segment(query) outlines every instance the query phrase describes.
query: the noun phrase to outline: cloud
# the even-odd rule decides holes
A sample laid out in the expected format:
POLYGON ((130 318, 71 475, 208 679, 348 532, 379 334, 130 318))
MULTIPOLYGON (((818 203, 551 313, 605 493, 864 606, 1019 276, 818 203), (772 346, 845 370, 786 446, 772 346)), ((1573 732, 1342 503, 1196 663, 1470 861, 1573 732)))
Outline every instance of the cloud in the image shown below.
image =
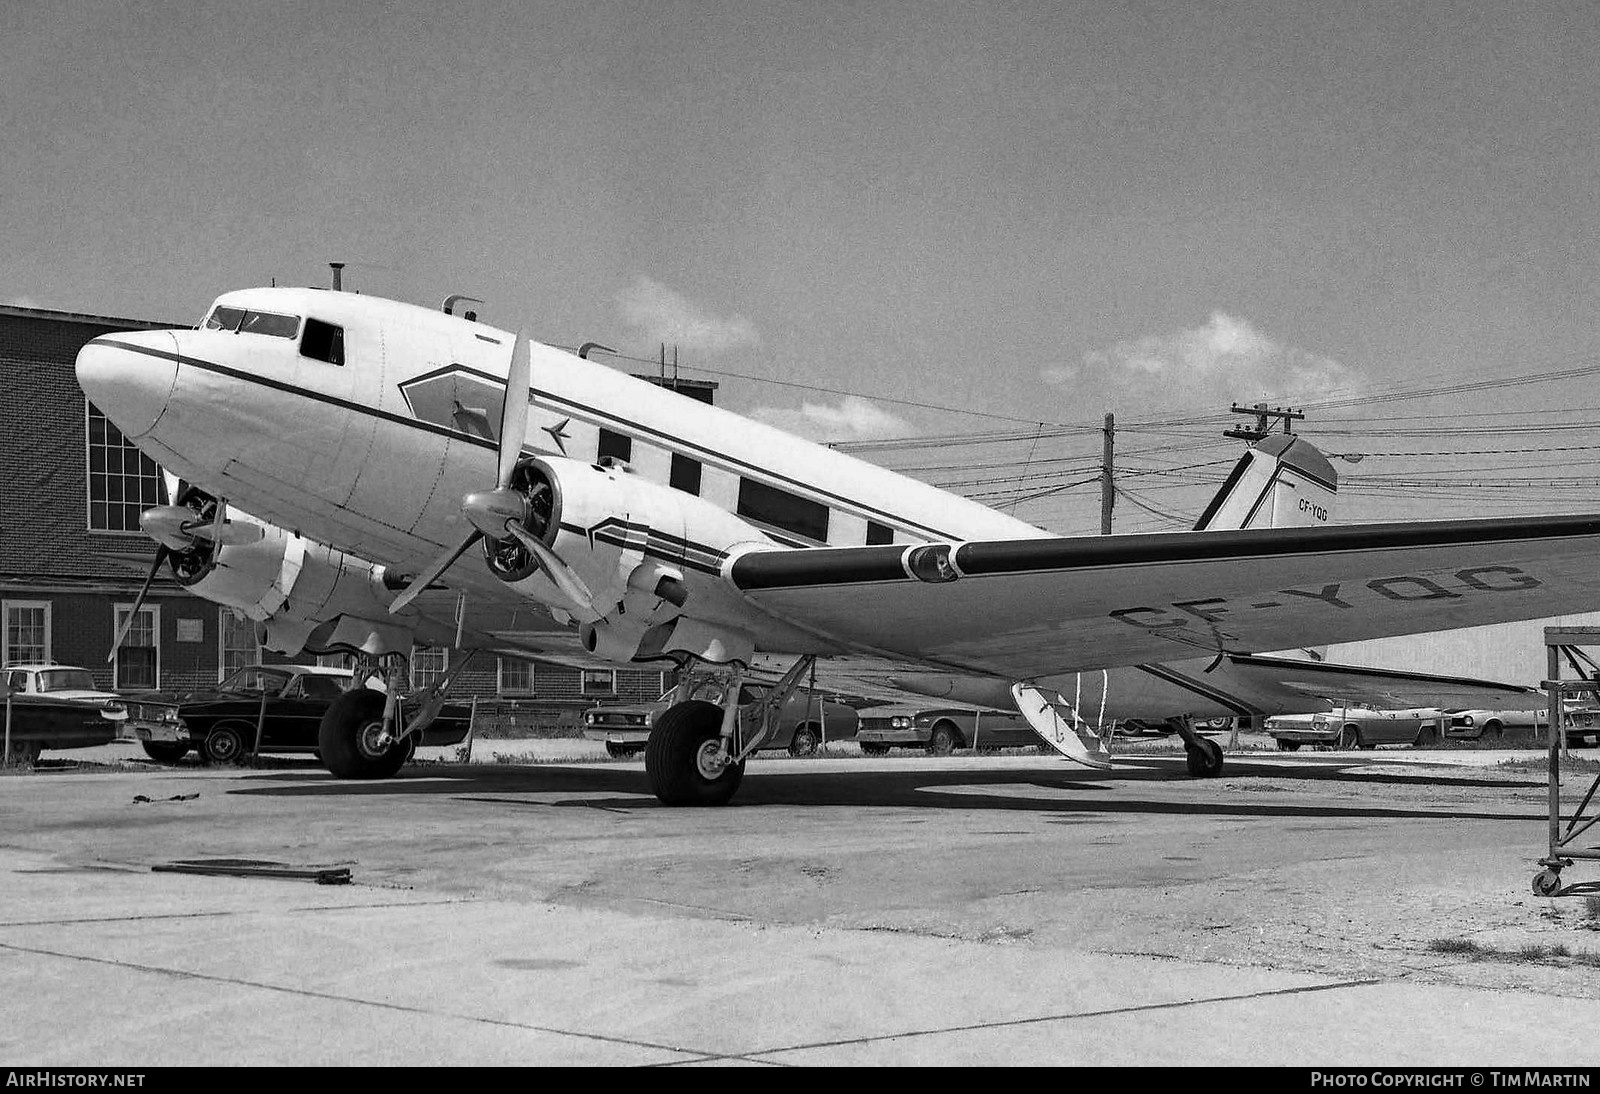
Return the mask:
POLYGON ((1040 372, 1047 383, 1101 392, 1107 404, 1137 399, 1143 407, 1179 404, 1198 409, 1224 409, 1228 403, 1264 400, 1282 403, 1302 403, 1350 392, 1364 384, 1362 375, 1332 359, 1276 341, 1257 330, 1249 321, 1217 310, 1204 325, 1167 335, 1151 335, 1085 354, 1081 363, 1052 366, 1040 372))
POLYGON ((830 441, 851 440, 909 435, 912 431, 911 424, 871 402, 857 396, 844 396, 836 406, 807 402, 799 408, 757 407, 748 416, 808 439, 830 441))
POLYGON ((737 348, 760 345, 760 337, 753 324, 741 316, 718 317, 705 311, 682 295, 648 277, 640 276, 631 287, 617 297, 624 321, 638 329, 652 341, 674 344, 683 349, 713 354, 737 348))

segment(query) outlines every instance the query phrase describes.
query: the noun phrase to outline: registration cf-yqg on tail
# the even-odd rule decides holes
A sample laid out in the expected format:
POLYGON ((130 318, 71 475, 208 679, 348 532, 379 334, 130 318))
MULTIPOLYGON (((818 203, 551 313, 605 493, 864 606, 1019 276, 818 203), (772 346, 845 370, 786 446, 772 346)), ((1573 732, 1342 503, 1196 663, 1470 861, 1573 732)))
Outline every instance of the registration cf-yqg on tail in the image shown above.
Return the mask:
MULTIPOLYGON (((773 702, 821 657, 887 666, 924 691, 971 697, 1006 694, 1042 733, 1059 741, 1059 711, 1087 672, 1300 647, 1600 608, 1600 515, 1328 526, 1314 493, 1299 498, 1277 478, 1244 505, 1279 509, 1276 521, 1248 511, 1226 515, 1234 531, 1060 538, 981 505, 473 319, 368 296, 311 289, 257 288, 222 295, 198 329, 109 334, 86 345, 76 362, 80 386, 126 436, 169 470, 299 536, 380 564, 365 580, 367 601, 395 593, 362 647, 396 662, 419 627, 439 629, 426 604, 440 586, 472 612, 477 643, 535 652, 547 648, 531 618, 576 630, 584 654, 618 663, 664 661, 741 671, 763 657, 790 664, 773 702)), ((723 804, 733 795, 765 728, 746 726, 736 710, 685 699, 656 721, 645 757, 652 790, 668 804, 723 804)), ((406 750, 391 709, 377 693, 352 693, 329 710, 319 742, 328 768, 348 778, 392 774, 406 750)), ((216 516, 215 544, 233 540, 216 516)))

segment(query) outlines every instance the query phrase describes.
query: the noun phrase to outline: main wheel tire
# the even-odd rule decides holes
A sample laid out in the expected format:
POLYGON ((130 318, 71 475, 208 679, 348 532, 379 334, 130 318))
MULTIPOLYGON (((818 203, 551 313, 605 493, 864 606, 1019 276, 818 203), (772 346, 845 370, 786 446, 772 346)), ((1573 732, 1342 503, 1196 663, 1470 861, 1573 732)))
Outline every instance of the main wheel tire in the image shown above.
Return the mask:
POLYGON ((808 723, 796 727, 788 748, 789 754, 794 757, 808 757, 816 754, 819 747, 820 739, 816 727, 808 723))
POLYGON ((887 755, 890 751, 891 746, 886 744, 874 742, 862 742, 859 746, 862 753, 871 756, 882 756, 887 755))
POLYGON ((613 758, 624 759, 634 757, 644 750, 645 746, 641 745, 621 743, 608 741, 605 745, 607 753, 613 758))
POLYGON ((190 745, 185 742, 166 742, 142 741, 141 745, 145 753, 153 760, 163 763, 176 763, 182 760, 190 750, 190 745))
POLYGON ((1292 752, 1297 751, 1301 746, 1300 742, 1282 739, 1278 739, 1276 743, 1278 751, 1292 752))
POLYGON ((1198 726, 1206 731, 1217 732, 1226 731, 1232 729, 1234 724, 1234 718, 1226 716, 1203 719, 1198 726))
POLYGON ((1187 769, 1192 777, 1215 777, 1220 774, 1223 766, 1223 755, 1221 747, 1209 739, 1200 738, 1196 745, 1185 741, 1187 769))
POLYGON ((213 727, 201 746, 202 755, 207 762, 219 765, 238 763, 247 753, 254 736, 254 728, 241 723, 223 722, 213 727))
POLYGON ((941 756, 949 756, 960 743, 960 737, 954 726, 947 722, 938 722, 932 728, 927 746, 927 750, 930 755, 941 756))
POLYGON ((722 709, 708 702, 693 700, 674 705, 658 717, 650 733, 645 753, 646 774, 652 790, 664 804, 675 806, 719 806, 728 803, 740 784, 744 773, 744 762, 719 766, 717 762, 722 715, 722 709))
POLYGON ((385 748, 379 742, 382 735, 385 695, 370 689, 362 688, 344 693, 330 705, 319 726, 318 745, 324 766, 336 777, 350 779, 371 779, 392 777, 403 766, 411 750, 410 741, 390 741, 385 748))
POLYGON ((1353 725, 1345 725, 1341 730, 1338 738, 1336 747, 1342 750, 1351 750, 1363 747, 1361 736, 1359 728, 1353 725))

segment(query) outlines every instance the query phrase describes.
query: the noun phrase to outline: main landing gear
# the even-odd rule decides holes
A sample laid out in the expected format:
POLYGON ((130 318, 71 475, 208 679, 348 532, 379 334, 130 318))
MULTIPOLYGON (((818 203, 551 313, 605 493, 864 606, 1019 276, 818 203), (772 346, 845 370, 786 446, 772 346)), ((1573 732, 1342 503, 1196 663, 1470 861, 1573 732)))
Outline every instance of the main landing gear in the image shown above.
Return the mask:
POLYGON ((728 672, 722 686, 721 704, 687 697, 705 678, 697 679, 685 668, 672 705, 656 719, 645 749, 645 770, 652 790, 664 804, 676 806, 720 806, 729 802, 741 783, 747 758, 773 736, 785 704, 815 662, 812 656, 800 657, 779 682, 767 690, 760 702, 740 708, 744 668, 736 663, 728 672))
POLYGON ((1168 717, 1167 722, 1182 739, 1185 747, 1188 771, 1191 776, 1201 778, 1216 777, 1222 772, 1224 759, 1222 749, 1216 742, 1199 734, 1193 727, 1193 720, 1187 716, 1168 717))
POLYGON ((411 758, 423 733, 439 714, 449 685, 471 659, 471 654, 459 660, 438 682, 415 699, 409 719, 399 696, 408 685, 407 661, 403 655, 393 654, 381 658, 385 680, 385 691, 381 693, 366 687, 364 682, 371 669, 359 673, 353 686, 330 705, 319 725, 318 742, 322 763, 336 777, 347 779, 378 779, 392 777, 411 758))

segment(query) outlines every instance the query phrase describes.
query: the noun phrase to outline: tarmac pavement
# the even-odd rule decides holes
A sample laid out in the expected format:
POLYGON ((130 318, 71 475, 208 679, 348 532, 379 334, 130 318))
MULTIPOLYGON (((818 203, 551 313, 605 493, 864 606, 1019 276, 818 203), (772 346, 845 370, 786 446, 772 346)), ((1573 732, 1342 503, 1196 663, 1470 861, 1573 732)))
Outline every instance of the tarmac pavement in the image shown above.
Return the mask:
POLYGON ((644 1064, 893 1065, 1235 1064, 1346 1067, 1590 1067, 1599 1055, 1587 1039, 1600 1024, 1600 941, 1580 896, 1536 899, 1527 884, 1544 849, 1543 777, 1524 771, 1454 765, 1388 753, 1232 757, 1221 779, 1189 780, 1176 757, 1134 758, 1116 772, 1085 772, 1043 755, 754 760, 732 807, 674 810, 655 803, 638 762, 419 764, 386 783, 339 783, 310 762, 232 769, 74 764, 0 778, 0 1066, 644 1064), (166 872, 174 863, 231 861, 350 872, 352 883, 166 872))

